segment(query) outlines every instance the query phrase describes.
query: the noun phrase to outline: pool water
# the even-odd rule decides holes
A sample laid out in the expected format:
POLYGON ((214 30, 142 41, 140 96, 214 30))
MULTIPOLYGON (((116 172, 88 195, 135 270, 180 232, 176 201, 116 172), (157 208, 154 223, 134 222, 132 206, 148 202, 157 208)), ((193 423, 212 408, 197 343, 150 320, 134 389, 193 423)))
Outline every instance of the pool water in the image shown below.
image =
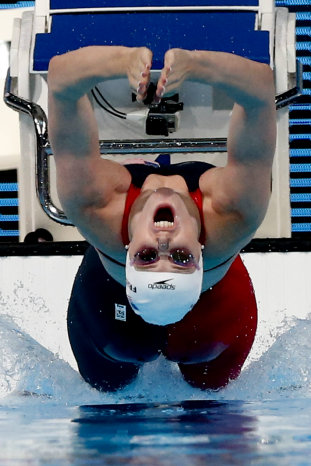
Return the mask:
POLYGON ((176 366, 162 358, 144 366, 138 377, 130 386, 113 394, 97 392, 89 387, 69 364, 60 359, 22 331, 8 317, 0 316, 0 465, 73 465, 93 464, 126 465, 130 464, 149 465, 199 465, 214 464, 311 465, 311 321, 300 319, 288 330, 279 336, 273 345, 257 360, 251 362, 236 381, 231 382, 226 389, 216 392, 205 392, 191 388, 181 377, 176 366))
POLYGON ((311 438, 310 427, 311 404, 309 399, 289 400, 260 402, 226 401, 190 401, 179 404, 147 404, 93 405, 77 407, 69 407, 45 403, 40 400, 26 400, 24 406, 2 406, 0 413, 1 444, 0 463, 5 464, 94 464, 108 464, 179 465, 196 465, 217 464, 310 465, 311 438))

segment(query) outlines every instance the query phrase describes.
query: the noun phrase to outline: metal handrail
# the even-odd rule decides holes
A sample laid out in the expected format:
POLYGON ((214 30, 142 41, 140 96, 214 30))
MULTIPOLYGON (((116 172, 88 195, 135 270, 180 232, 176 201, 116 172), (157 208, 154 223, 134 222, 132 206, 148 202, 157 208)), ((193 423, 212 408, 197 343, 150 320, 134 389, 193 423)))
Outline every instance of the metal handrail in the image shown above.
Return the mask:
POLYGON ((275 98, 276 109, 279 109, 289 105, 302 95, 303 91, 303 64, 298 60, 296 60, 296 86, 288 90, 281 94, 278 94, 275 98))
POLYGON ((65 225, 72 225, 62 210, 55 206, 50 195, 50 185, 48 161, 48 156, 50 152, 50 145, 48 139, 48 127, 46 115, 44 111, 39 105, 17 96, 11 93, 11 83, 10 70, 8 70, 5 85, 3 98, 5 103, 11 108, 31 116, 34 124, 36 143, 36 191, 40 204, 44 211, 52 220, 65 225))
POLYGON ((103 154, 122 154, 137 153, 141 154, 152 153, 165 153, 169 151, 171 153, 199 152, 227 152, 227 138, 188 138, 186 139, 169 139, 165 140, 161 139, 144 139, 132 141, 130 140, 123 140, 115 141, 109 140, 99 141, 100 147, 100 152, 103 154))
MULTIPOLYGON (((68 219, 62 210, 55 206, 51 198, 50 191, 50 183, 48 157, 53 154, 52 149, 48 140, 48 127, 46 115, 44 111, 39 105, 15 95, 11 91, 11 83, 10 70, 8 70, 5 84, 4 95, 4 101, 10 108, 27 114, 31 116, 34 124, 36 143, 36 192, 41 206, 46 214, 53 220, 64 225, 73 225, 68 219)), ((190 139, 169 139, 165 140, 161 139, 122 140, 118 141, 104 140, 99 141, 100 154, 108 154, 163 153, 168 151, 172 153, 198 152, 202 153, 221 152, 227 152, 227 138, 200 138, 190 139)), ((298 98, 302 93, 302 64, 297 60, 296 87, 276 96, 275 99, 276 108, 278 109, 288 105, 298 98)))

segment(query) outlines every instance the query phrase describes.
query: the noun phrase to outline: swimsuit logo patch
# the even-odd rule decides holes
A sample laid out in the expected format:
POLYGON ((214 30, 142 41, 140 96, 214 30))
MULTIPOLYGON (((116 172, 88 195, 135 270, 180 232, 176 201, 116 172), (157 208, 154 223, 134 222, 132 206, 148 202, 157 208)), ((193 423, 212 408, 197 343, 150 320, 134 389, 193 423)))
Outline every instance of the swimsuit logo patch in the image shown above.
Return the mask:
POLYGON ((155 289, 162 289, 171 290, 175 290, 175 285, 167 283, 169 281, 174 280, 172 279, 167 279, 158 282, 150 283, 148 284, 148 288, 155 289))
POLYGON ((124 305, 119 304, 115 303, 115 320, 124 321, 126 321, 126 306, 124 305))

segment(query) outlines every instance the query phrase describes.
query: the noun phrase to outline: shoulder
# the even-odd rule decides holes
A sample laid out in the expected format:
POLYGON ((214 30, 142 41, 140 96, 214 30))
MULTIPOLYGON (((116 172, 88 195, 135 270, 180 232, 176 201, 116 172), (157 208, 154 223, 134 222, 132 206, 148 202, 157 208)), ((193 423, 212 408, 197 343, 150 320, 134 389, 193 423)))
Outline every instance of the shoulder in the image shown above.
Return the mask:
POLYGON ((84 238, 93 246, 108 255, 113 257, 119 261, 119 255, 123 253, 124 247, 121 234, 123 217, 127 193, 115 193, 106 204, 92 204, 74 209, 74 213, 71 218, 72 221, 84 238))
POLYGON ((200 181, 200 187, 203 197, 205 206, 209 206, 210 212, 227 219, 235 222, 243 228, 251 230, 258 227, 263 219, 267 208, 271 193, 271 167, 265 167, 254 163, 246 164, 231 163, 224 167, 219 167, 209 171, 201 176, 200 181))
POLYGON ((205 270, 211 270, 210 277, 220 274, 220 270, 211 271, 214 267, 225 262, 236 255, 253 237, 262 220, 263 214, 263 210, 254 206, 249 200, 247 193, 242 194, 237 192, 239 188, 232 186, 227 187, 227 184, 233 183, 233 180, 226 176, 222 168, 216 168, 201 176, 200 182, 200 189, 203 197, 202 222, 204 226, 205 234, 204 252, 203 257, 205 270))

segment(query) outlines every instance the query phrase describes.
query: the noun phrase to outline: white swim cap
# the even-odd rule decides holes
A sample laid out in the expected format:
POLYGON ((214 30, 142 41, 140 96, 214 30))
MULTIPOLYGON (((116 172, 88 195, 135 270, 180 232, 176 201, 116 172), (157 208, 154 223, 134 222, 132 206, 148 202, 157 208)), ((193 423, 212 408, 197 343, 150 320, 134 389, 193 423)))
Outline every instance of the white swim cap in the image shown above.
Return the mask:
POLYGON ((141 316, 146 322, 157 325, 168 325, 179 321, 191 310, 198 300, 201 294, 203 274, 203 265, 202 254, 200 255, 199 266, 193 273, 163 272, 147 271, 136 270, 134 266, 130 262, 129 253, 127 253, 126 266, 126 291, 127 297, 132 308, 136 314, 141 316))

